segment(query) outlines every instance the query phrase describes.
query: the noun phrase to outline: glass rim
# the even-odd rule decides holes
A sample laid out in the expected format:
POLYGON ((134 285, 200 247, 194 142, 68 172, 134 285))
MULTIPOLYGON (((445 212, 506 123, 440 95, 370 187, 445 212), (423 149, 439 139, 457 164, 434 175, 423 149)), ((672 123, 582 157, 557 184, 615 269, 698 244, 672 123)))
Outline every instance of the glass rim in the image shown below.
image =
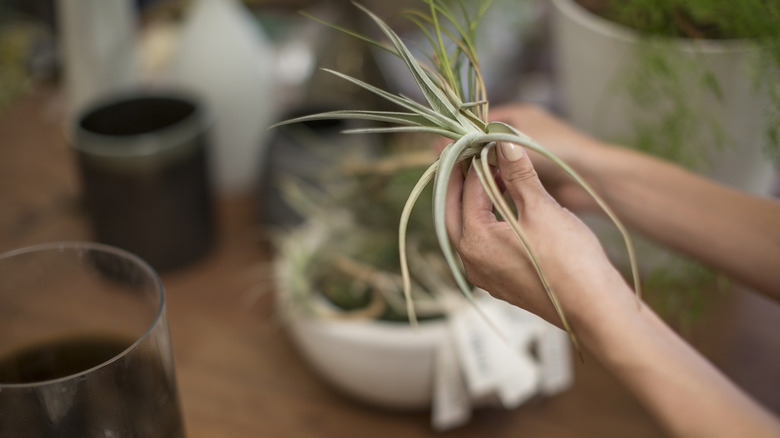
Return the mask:
POLYGON ((144 158, 164 153, 205 134, 212 129, 216 118, 208 104, 202 96, 188 89, 171 87, 163 89, 132 89, 119 91, 90 101, 72 122, 70 128, 72 135, 69 141, 71 148, 90 156, 106 158, 144 158), (146 100, 150 99, 162 100, 186 104, 193 107, 192 113, 168 125, 152 131, 126 135, 113 135, 96 132, 83 127, 82 123, 88 116, 107 109, 118 104, 146 100), (136 144, 134 148, 107 146, 111 145, 126 144, 136 144), (171 137, 171 141, 159 142, 161 136, 171 137))
POLYGON ((17 256, 55 250, 62 252, 66 250, 92 250, 112 254, 130 261, 147 273, 154 281, 155 289, 158 293, 158 305, 154 318, 144 332, 129 346, 109 359, 89 368, 57 378, 21 383, 9 383, 0 381, 0 388, 31 388, 51 385, 70 381, 110 365, 126 355, 147 339, 152 331, 157 325, 164 314, 165 306, 165 295, 162 280, 154 268, 147 262, 140 257, 126 250, 110 245, 95 242, 83 241, 61 241, 57 242, 42 243, 26 246, 0 253, 0 262, 17 256))

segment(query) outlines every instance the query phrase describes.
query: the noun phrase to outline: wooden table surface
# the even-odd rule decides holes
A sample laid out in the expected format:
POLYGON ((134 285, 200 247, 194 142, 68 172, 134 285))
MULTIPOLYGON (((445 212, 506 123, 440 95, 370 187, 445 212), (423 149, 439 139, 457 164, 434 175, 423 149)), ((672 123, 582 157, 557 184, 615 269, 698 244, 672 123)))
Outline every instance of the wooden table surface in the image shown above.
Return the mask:
MULTIPOLYGON (((219 237, 217 247, 203 259, 179 271, 163 274, 181 401, 189 437, 422 437, 439 435, 449 437, 657 437, 665 435, 642 407, 591 356, 575 366, 576 381, 573 388, 555 397, 533 401, 513 411, 489 408, 478 409, 467 425, 438 435, 430 428, 428 412, 394 412, 366 406, 345 397, 321 381, 296 352, 275 316, 269 278, 264 268, 272 255, 260 240, 262 229, 256 224, 253 197, 219 200, 219 237)), ((79 189, 73 160, 62 136, 62 99, 55 89, 43 88, 26 96, 0 115, 0 251, 46 241, 90 239, 90 231, 79 201, 79 189)), ((780 414, 780 306, 759 299, 747 292, 736 292, 693 340, 720 366, 763 403, 780 414)))

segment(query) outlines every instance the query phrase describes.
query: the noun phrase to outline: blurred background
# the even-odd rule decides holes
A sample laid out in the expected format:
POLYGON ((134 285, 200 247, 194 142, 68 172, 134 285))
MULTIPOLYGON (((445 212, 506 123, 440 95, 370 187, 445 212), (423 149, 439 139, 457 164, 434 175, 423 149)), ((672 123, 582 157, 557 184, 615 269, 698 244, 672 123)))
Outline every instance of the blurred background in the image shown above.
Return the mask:
MULTIPOLYGON (((271 134, 265 130, 273 122, 312 110, 383 105, 376 97, 318 70, 319 66, 332 68, 380 86, 414 96, 419 94, 399 63, 348 36, 338 33, 298 13, 303 9, 325 21, 376 36, 376 30, 367 25, 366 17, 344 0, 256 0, 221 2, 173 0, 144 0, 113 2, 39 1, 3 0, 0 7, 0 68, 0 111, 37 86, 50 84, 59 86, 62 123, 68 131, 83 109, 102 96, 124 90, 182 86, 202 96, 216 120, 211 172, 215 188, 221 194, 246 193, 260 185, 271 134)), ((545 8, 542 2, 498 0, 486 19, 495 25, 485 26, 478 41, 491 100, 495 105, 521 99, 553 105, 548 76, 543 74, 548 67, 544 48, 542 15, 545 8)), ((370 1, 365 4, 392 23, 405 37, 422 44, 424 36, 400 19, 392 19, 393 15, 413 2, 393 2, 370 1)))
MULTIPOLYGON (((202 101, 210 131, 207 170, 216 213, 216 242, 200 259, 163 275, 171 302, 171 326, 185 413, 192 436, 251 436, 259 430, 278 432, 275 436, 367 436, 354 431, 372 431, 372 436, 430 436, 428 415, 389 413, 371 410, 335 395, 304 367, 295 351, 280 337, 268 288, 273 251, 267 247, 269 231, 300 224, 301 212, 288 204, 278 178, 293 174, 315 187, 339 182, 339 170, 346 160, 369 161, 391 150, 429 151, 430 137, 341 136, 340 130, 354 126, 337 123, 307 125, 305 131, 267 128, 289 117, 330 109, 387 108, 382 100, 318 69, 332 68, 394 92, 419 96, 401 64, 357 40, 300 15, 300 9, 328 22, 376 36, 376 29, 346 0, 0 0, 0 251, 49 240, 92 239, 82 200, 82 183, 77 174, 70 148, 79 116, 106 97, 125 92, 187 90, 202 101)), ((561 0, 494 0, 477 39, 491 105, 518 102, 538 104, 601 138, 625 141, 627 133, 589 119, 593 106, 577 106, 571 89, 601 91, 618 83, 576 60, 569 64, 561 56, 561 0), (602 85, 575 84, 573 76, 601 78, 602 85)), ((700 291, 674 297, 651 296, 657 309, 667 309, 668 320, 759 401, 780 414, 780 337, 776 336, 780 307, 740 288, 723 294, 709 307, 702 304, 701 289, 719 289, 719 277, 691 268, 697 279, 674 288, 700 291)), ((574 388, 553 400, 537 402, 512 417, 510 412, 487 410, 449 436, 514 436, 524 429, 531 436, 664 436, 642 408, 591 358, 576 364, 574 388)), ((759 153, 738 175, 721 175, 724 182, 764 195, 778 195, 773 162, 759 153)), ((362 0, 409 41, 424 43, 423 35, 395 14, 417 0, 362 0)), ((353 205, 380 216, 386 212, 367 200, 380 199, 378 193, 360 194, 364 199, 353 205)), ((568 48, 574 54, 612 52, 589 45, 592 41, 578 36, 586 48, 568 48)), ((658 289, 669 288, 667 270, 655 277, 658 289)), ((747 98, 734 111, 756 106, 747 98)), ((739 85, 750 82, 737 74, 739 85)), ((762 118, 746 113, 751 122, 762 118)), ((626 112, 616 103, 614 113, 626 112)), ((764 128, 749 126, 752 134, 764 128)))

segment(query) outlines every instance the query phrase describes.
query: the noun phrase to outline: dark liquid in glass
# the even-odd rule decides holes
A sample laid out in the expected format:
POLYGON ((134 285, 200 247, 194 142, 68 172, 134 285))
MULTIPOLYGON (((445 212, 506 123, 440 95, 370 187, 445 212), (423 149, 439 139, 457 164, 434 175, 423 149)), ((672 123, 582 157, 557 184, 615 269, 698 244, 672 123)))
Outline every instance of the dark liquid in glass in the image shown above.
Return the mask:
POLYGON ((174 376, 157 355, 142 351, 132 351, 111 363, 105 364, 128 348, 133 342, 125 339, 101 336, 85 336, 65 339, 28 347, 0 358, 0 385, 15 384, 4 388, 0 387, 0 438, 13 437, 173 437, 184 437, 174 376), (31 384, 71 376, 97 366, 101 367, 86 374, 45 385, 31 384))
POLYGON ((85 337, 68 339, 46 344, 28 347, 5 357, 0 357, 0 383, 32 383, 61 378, 87 370, 108 361, 129 347, 130 343, 114 338, 85 337))

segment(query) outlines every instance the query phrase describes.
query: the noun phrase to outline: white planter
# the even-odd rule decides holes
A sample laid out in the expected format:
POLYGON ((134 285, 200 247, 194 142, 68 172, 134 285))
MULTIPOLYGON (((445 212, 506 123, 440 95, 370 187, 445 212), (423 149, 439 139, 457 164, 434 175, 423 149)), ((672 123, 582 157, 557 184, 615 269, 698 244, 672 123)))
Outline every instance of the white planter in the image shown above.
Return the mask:
MULTIPOLYGON (((566 116, 574 125, 602 139, 630 145, 634 140, 633 125, 637 117, 652 117, 645 109, 631 102, 620 85, 622 72, 636 63, 638 36, 631 30, 590 13, 572 0, 553 0, 552 19, 554 50, 558 88, 566 116)), ((710 166, 701 172, 725 184, 761 195, 769 193, 774 172, 772 164, 765 154, 767 123, 766 110, 769 100, 756 88, 752 71, 757 51, 754 45, 744 41, 692 41, 680 39, 668 41, 681 65, 701 66, 713 74, 722 91, 722 99, 717 99, 700 91, 699 78, 686 77, 685 88, 691 92, 689 97, 718 124, 723 127, 726 143, 722 149, 718 150, 706 126, 685 141, 693 147, 702 149, 709 158, 710 166)))
POLYGON ((526 311, 496 299, 483 291, 475 291, 475 306, 455 291, 439 291, 435 302, 419 300, 416 304, 427 311, 442 314, 442 318, 422 320, 416 328, 407 323, 377 320, 360 311, 345 313, 315 291, 307 275, 321 259, 316 256, 323 245, 331 244, 336 229, 350 223, 335 210, 324 219, 310 219, 278 240, 278 256, 273 265, 277 307, 293 343, 314 371, 340 391, 359 401, 380 407, 401 410, 431 409, 433 428, 440 430, 449 429, 468 421, 473 407, 491 403, 513 410, 534 396, 550 396, 565 390, 573 383, 573 372, 570 342, 565 332, 526 311))
POLYGON ((288 328, 294 342, 303 356, 325 379, 345 393, 357 399, 374 405, 392 409, 413 410, 430 407, 432 401, 434 368, 436 352, 447 336, 447 326, 443 321, 424 323, 416 330, 406 324, 359 320, 354 321, 299 317, 288 319, 288 328))
POLYGON ((383 408, 405 411, 432 410, 432 426, 440 431, 450 429, 467 422, 474 407, 497 405, 507 409, 516 408, 536 396, 552 396, 569 388, 573 381, 573 368, 570 342, 566 333, 529 313, 483 294, 478 302, 484 313, 503 335, 503 340, 469 304, 453 309, 445 319, 423 322, 416 329, 408 324, 369 320, 354 320, 315 316, 295 311, 290 308, 290 295, 281 284, 277 297, 284 310, 282 314, 293 343, 307 362, 321 377, 343 393, 359 401, 383 408))

